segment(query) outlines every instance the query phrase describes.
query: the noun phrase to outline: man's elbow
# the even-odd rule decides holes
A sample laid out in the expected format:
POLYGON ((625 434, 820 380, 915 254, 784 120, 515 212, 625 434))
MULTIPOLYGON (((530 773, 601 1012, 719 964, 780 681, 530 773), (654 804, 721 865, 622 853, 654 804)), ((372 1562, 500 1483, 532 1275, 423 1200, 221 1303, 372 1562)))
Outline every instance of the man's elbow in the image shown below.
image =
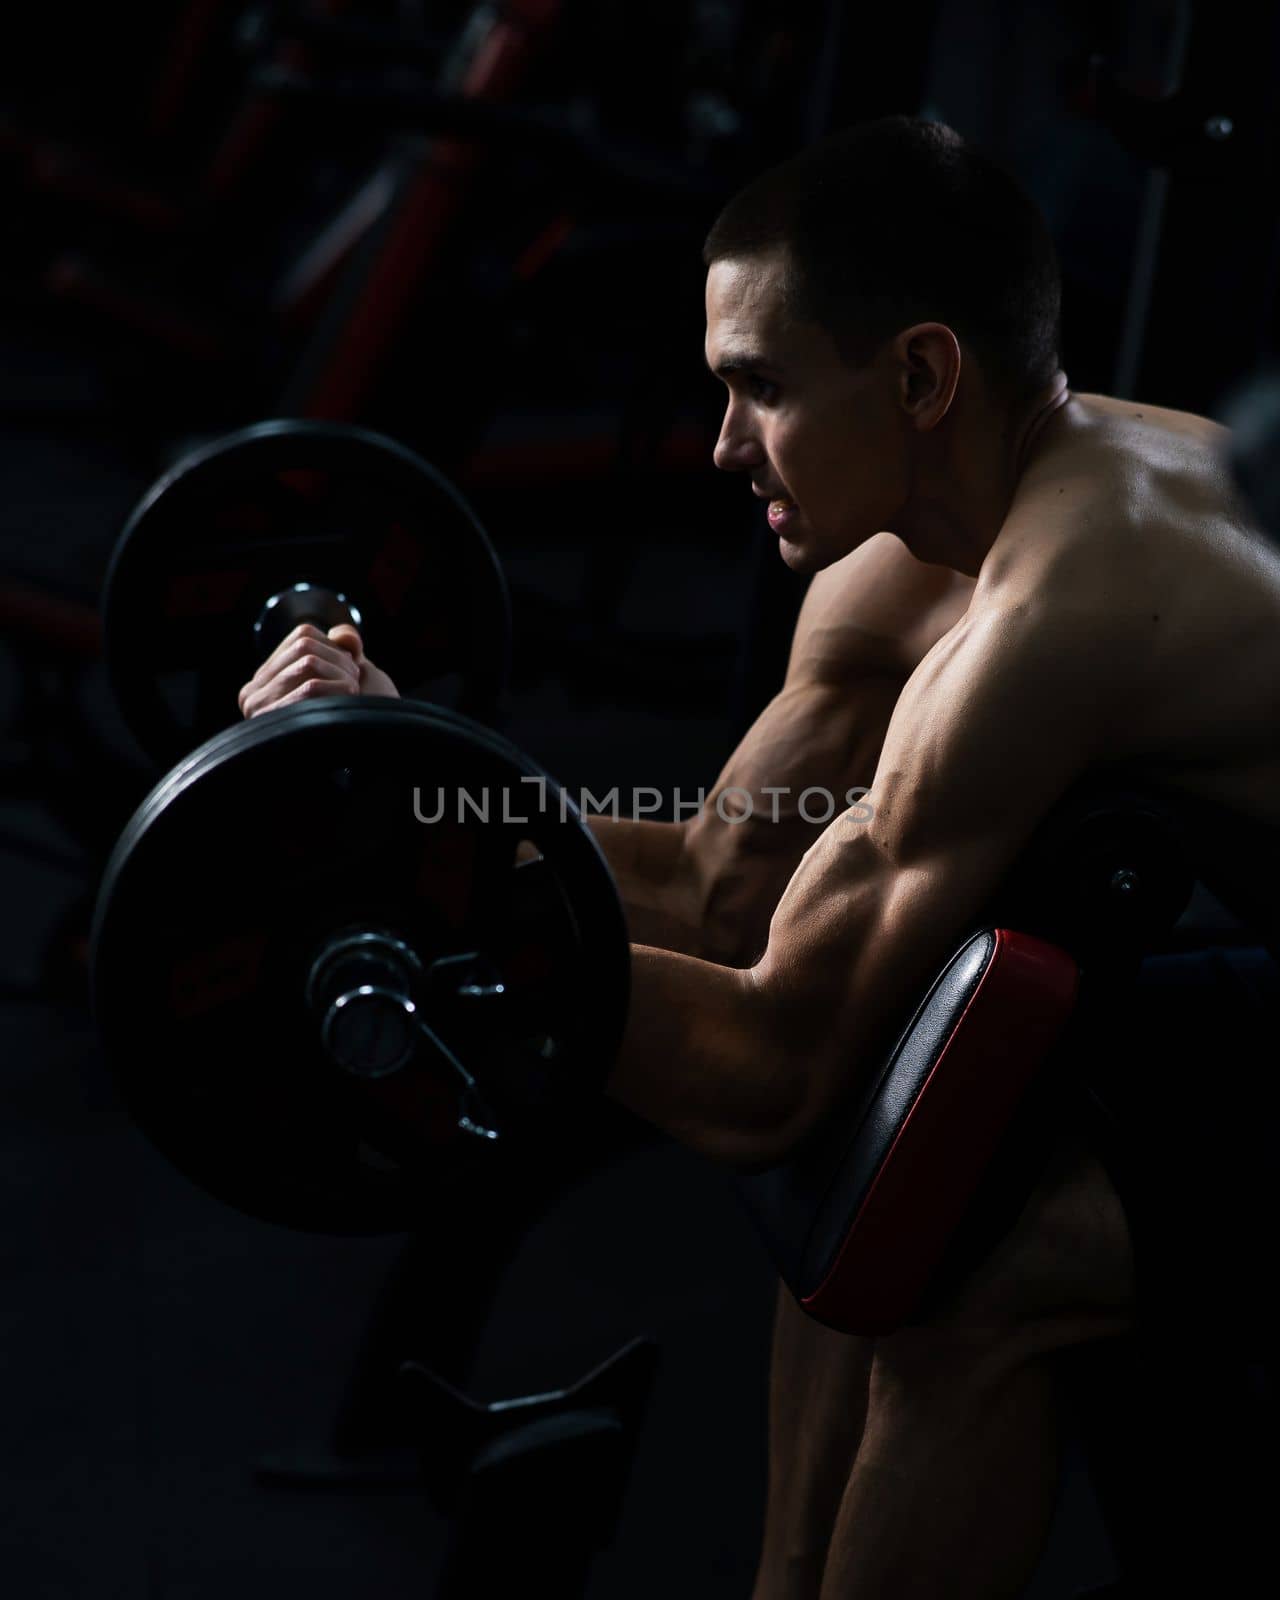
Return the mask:
POLYGON ((760 969, 734 969, 636 945, 634 949, 631 1012, 622 1048, 606 1083, 609 1097, 694 1151, 721 1164, 744 1169, 769 1167, 785 1160, 808 1136, 821 1114, 819 1096, 828 1080, 829 1031, 815 1026, 808 1007, 788 1001, 788 989, 761 981, 760 969))
POLYGON ((671 1130, 678 1141, 701 1156, 744 1175, 767 1170, 785 1163, 804 1141, 809 1124, 798 1116, 786 1115, 769 1125, 749 1124, 743 1119, 705 1118, 696 1125, 671 1130))
POLYGON ((748 1173, 783 1164, 805 1143, 821 1119, 825 1102, 821 1089, 827 1077, 825 1057, 817 1042, 777 999, 751 968, 739 974, 747 1002, 741 1014, 736 1044, 738 1060, 729 1080, 739 1092, 728 1095, 699 1129, 688 1129, 683 1140, 717 1163, 748 1173))
POLYGON ((749 1176, 787 1164, 804 1144, 812 1124, 805 1118, 797 1116, 783 1120, 769 1129, 719 1128, 709 1131, 699 1151, 716 1164, 732 1169, 738 1175, 749 1176))
POLYGON ((850 1042, 845 1036, 845 1017, 834 1007, 828 994, 786 973, 767 955, 743 976, 754 997, 750 1047, 763 1059, 772 1084, 772 1116, 744 1132, 732 1153, 726 1148, 725 1160, 744 1172, 763 1170, 789 1162, 821 1128, 850 1078, 850 1042))

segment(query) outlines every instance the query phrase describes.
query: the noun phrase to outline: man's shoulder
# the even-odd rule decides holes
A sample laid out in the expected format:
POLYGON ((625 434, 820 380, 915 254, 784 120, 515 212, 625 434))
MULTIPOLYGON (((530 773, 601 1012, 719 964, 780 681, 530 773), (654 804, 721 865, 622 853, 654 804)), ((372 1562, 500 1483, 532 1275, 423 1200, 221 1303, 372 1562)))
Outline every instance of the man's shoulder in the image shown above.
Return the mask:
POLYGON ((1230 530, 1249 538, 1224 456, 1225 429, 1205 418, 1092 395, 1080 397, 1084 418, 1058 450, 1036 464, 1019 487, 1005 524, 983 567, 974 604, 985 605, 989 596, 1013 605, 1034 593, 1059 608, 1130 616, 1162 602, 1170 606, 1189 575, 1219 564, 1228 552, 1222 535, 1230 530))
POLYGON ((1115 422, 1086 430, 1053 460, 1045 461, 1020 489, 982 580, 1072 593, 1078 584, 1123 603, 1131 584, 1152 596, 1164 581, 1173 595, 1184 586, 1231 584, 1275 549, 1240 496, 1226 456, 1227 429, 1193 414, 1138 408, 1115 422))
POLYGON ((1131 427, 1135 430, 1140 426, 1150 432, 1159 432, 1191 442, 1201 442, 1211 447, 1221 443, 1229 432, 1224 425, 1198 413, 1095 393, 1074 392, 1071 401, 1083 419, 1099 429, 1114 429, 1121 433, 1131 427))
POLYGON ((1081 555, 1091 553, 1087 535, 1113 536, 1118 531, 1142 534, 1189 522, 1200 523, 1224 516, 1239 517, 1240 506, 1227 461, 1228 430, 1220 424, 1196 414, 1090 394, 1073 397, 1071 426, 1065 431, 1059 448, 1049 453, 1025 476, 1010 512, 1014 521, 1032 519, 1079 538, 1081 555))
POLYGON ((974 588, 971 580, 947 568, 918 561, 896 535, 884 530, 812 578, 794 635, 790 675, 813 677, 832 682, 872 672, 900 677, 904 682, 930 647, 963 613, 974 588))

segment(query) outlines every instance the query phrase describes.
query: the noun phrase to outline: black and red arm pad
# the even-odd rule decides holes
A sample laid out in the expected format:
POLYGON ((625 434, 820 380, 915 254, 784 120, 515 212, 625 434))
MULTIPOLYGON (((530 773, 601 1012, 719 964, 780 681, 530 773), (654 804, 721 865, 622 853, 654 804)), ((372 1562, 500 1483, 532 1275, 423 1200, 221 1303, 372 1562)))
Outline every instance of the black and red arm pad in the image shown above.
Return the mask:
POLYGON ((1066 950, 1029 935, 998 928, 975 933, 942 969, 873 1080, 856 1101, 833 1113, 826 1126, 784 1165, 739 1180, 740 1190, 787 1285, 805 1310, 824 1323, 848 1333, 882 1334, 908 1323, 919 1313, 1016 1115, 1044 1068, 1076 1004, 1080 970, 1066 950))

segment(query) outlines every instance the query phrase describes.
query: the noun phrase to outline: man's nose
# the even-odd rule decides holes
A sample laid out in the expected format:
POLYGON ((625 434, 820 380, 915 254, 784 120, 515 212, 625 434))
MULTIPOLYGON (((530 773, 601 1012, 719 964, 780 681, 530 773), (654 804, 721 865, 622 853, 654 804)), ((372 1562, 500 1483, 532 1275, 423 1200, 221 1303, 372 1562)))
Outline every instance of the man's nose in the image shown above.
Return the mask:
POLYGON ((749 470, 763 463, 764 453, 759 441, 732 404, 726 411, 719 437, 713 451, 713 462, 718 469, 729 471, 749 470))

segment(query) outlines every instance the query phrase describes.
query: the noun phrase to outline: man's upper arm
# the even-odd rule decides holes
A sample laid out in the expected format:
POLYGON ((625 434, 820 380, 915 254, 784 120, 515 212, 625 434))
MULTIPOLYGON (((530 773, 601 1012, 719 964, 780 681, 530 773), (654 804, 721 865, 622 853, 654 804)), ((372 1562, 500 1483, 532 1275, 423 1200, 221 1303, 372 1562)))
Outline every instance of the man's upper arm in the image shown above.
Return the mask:
POLYGON ((1036 827, 1063 791, 1110 748, 1109 719, 1119 712, 1114 652, 1099 636, 1082 637, 1080 625, 1033 606, 967 619, 940 643, 916 672, 896 708, 867 800, 871 821, 839 816, 806 855, 777 907, 765 955, 752 973, 779 1027, 778 1042, 797 1040, 808 1074, 805 1120, 816 1117, 878 1059, 905 1015, 995 892, 1036 827))
POLYGON ((916 561, 893 534, 879 535, 812 580, 796 624, 785 681, 726 762, 701 811, 685 830, 685 852, 699 889, 705 939, 701 954, 734 965, 750 964, 763 949, 770 918, 799 859, 849 793, 870 786, 894 708, 941 599, 955 590, 955 575, 916 561))
MULTIPOLYGON (((896 699, 907 677, 902 642, 891 631, 918 617, 936 579, 929 577, 913 596, 902 558, 922 574, 930 573, 892 540, 897 552, 863 547, 812 581, 794 632, 785 683, 734 748, 698 811, 673 823, 594 815, 586 820, 606 856, 625 904, 632 942, 746 966, 763 950, 769 919, 797 862, 826 819, 821 797, 826 791, 841 799, 851 788, 869 785, 896 699)), ((694 801, 687 790, 680 798, 686 806, 694 801)))

